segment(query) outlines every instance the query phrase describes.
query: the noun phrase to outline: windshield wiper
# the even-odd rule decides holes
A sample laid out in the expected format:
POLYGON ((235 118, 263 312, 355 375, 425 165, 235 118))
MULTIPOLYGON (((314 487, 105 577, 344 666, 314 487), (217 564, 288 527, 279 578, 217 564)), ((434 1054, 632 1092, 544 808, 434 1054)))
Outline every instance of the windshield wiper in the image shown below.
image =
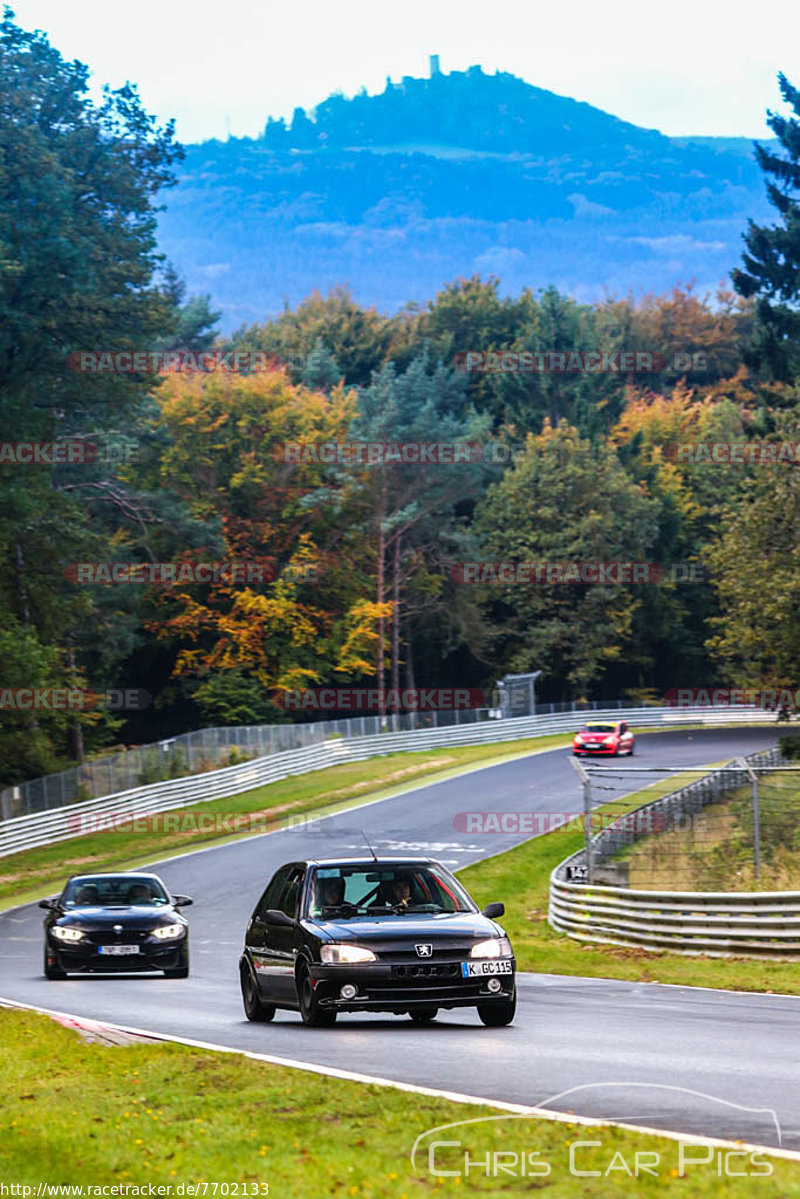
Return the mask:
POLYGON ((321 919, 328 919, 332 913, 348 916, 363 914, 368 914, 369 909, 350 903, 344 903, 340 905, 327 905, 312 918, 321 919))

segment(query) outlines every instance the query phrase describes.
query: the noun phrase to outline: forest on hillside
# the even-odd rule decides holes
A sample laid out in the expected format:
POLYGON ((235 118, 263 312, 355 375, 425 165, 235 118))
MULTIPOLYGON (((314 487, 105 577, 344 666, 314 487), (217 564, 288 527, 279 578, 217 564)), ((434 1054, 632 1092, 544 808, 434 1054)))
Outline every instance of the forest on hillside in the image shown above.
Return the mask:
POLYGON ((186 274, 192 288, 209 293, 224 312, 224 331, 279 311, 285 300, 295 306, 311 291, 347 282, 363 302, 394 312, 410 300, 425 304, 451 278, 499 274, 508 293, 554 286, 582 299, 669 289, 677 280, 697 280, 700 291, 714 290, 739 257, 744 221, 766 217, 768 208, 752 145, 747 139, 676 139, 630 124, 591 106, 544 90, 508 74, 473 70, 391 83, 379 95, 331 96, 310 112, 297 108, 290 123, 269 119, 262 137, 210 141, 188 147, 159 223, 161 246, 186 274))
MULTIPOLYGON (((556 288, 507 290, 494 275, 457 277, 425 301, 386 314, 339 286, 223 336, 209 298, 191 294, 157 251, 155 208, 182 158, 171 127, 159 128, 127 87, 92 105, 81 64, 64 62, 41 34, 26 34, 6 14, 0 34, 10 84, 0 96, 0 131, 19 170, 3 175, 0 274, 0 401, 7 445, 70 443, 101 448, 82 463, 0 459, 0 658, 4 688, 146 689, 152 702, 140 712, 5 709, 0 730, 0 775, 5 783, 44 773, 113 744, 137 743, 207 725, 286 721, 281 692, 325 684, 490 688, 508 671, 541 670, 541 699, 612 698, 656 701, 674 686, 797 686, 800 504, 800 473, 793 462, 685 460, 674 447, 699 443, 799 443, 797 333, 793 302, 776 304, 775 254, 793 262, 793 211, 785 202, 777 230, 752 229, 735 289, 707 295, 682 286, 662 294, 582 304, 556 288), (463 563, 612 562, 698 565, 689 582, 666 571, 659 584, 464 583, 463 563), (262 579, 113 583, 88 579, 80 564, 210 563, 269 563, 262 579), (365 443, 463 443, 481 447, 466 463, 332 461, 324 452, 287 455, 286 448, 365 443), (163 356, 110 372, 74 369, 82 353, 260 355, 261 368, 166 370, 163 356), (574 352, 628 365, 603 369, 465 370, 466 355, 490 363, 574 352)), ((775 133, 797 146, 797 122, 775 133)))

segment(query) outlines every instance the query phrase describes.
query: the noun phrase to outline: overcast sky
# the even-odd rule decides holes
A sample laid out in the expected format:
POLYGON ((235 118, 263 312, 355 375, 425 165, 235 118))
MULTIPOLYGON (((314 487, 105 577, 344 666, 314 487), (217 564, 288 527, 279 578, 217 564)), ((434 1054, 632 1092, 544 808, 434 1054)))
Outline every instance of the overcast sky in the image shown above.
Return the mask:
POLYGON ((88 62, 97 83, 137 82, 146 107, 163 119, 174 115, 181 140, 260 134, 268 115, 290 115, 295 106, 311 107, 337 89, 350 96, 363 86, 370 92, 383 90, 386 76, 427 75, 429 53, 439 53, 444 72, 480 63, 486 71, 507 70, 538 86, 587 102, 632 122, 670 134, 764 136, 764 110, 780 107, 776 78, 779 69, 800 84, 800 3, 796 0, 763 0, 754 7, 728 7, 719 0, 673 0, 663 7, 632 0, 407 0, 224 0, 10 0, 20 25, 44 29, 64 56, 88 62))

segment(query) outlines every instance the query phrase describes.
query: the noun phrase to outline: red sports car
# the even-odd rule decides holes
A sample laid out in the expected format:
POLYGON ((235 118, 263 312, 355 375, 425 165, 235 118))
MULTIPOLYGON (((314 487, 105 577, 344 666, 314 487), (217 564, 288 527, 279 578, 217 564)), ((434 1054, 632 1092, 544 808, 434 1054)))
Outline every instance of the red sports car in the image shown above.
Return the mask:
POLYGON ((586 724, 575 736, 573 742, 573 754, 604 754, 614 756, 621 754, 634 755, 635 737, 625 722, 595 722, 586 724))

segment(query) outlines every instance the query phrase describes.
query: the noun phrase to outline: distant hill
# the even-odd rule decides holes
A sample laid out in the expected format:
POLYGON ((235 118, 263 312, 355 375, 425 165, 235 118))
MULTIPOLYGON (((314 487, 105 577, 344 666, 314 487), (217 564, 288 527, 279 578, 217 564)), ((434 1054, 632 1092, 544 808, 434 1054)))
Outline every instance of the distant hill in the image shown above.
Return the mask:
POLYGON ((666 288, 695 278, 699 290, 714 289, 739 260, 746 219, 764 220, 770 210, 748 138, 673 138, 630 124, 587 104, 553 94, 506 73, 488 75, 475 68, 391 84, 380 95, 331 96, 310 113, 297 108, 290 124, 269 119, 262 138, 212 141, 190 146, 161 220, 161 245, 195 291, 209 292, 224 314, 224 329, 262 319, 311 292, 347 281, 358 299, 391 312, 409 301, 425 302, 448 280, 475 273, 500 275, 504 292, 552 285, 580 299, 666 288))

